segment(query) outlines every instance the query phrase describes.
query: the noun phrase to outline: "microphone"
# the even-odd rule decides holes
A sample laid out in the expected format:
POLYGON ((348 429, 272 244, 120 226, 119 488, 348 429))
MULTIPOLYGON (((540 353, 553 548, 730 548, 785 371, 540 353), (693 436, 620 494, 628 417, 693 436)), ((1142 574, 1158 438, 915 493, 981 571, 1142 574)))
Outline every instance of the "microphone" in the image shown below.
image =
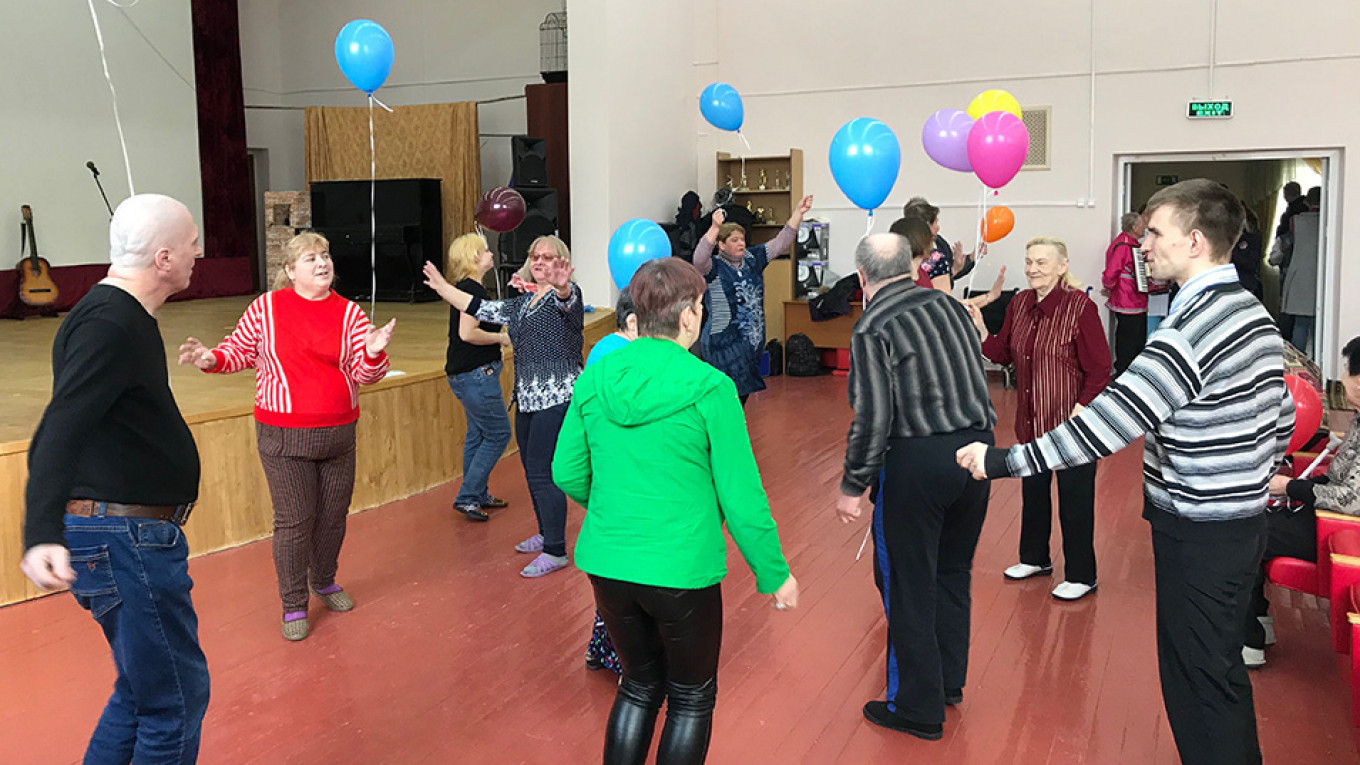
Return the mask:
POLYGON ((87 169, 93 174, 93 179, 97 186, 108 210, 111 220, 113 216, 113 210, 110 205, 99 178, 100 173, 92 160, 86 163, 87 169))

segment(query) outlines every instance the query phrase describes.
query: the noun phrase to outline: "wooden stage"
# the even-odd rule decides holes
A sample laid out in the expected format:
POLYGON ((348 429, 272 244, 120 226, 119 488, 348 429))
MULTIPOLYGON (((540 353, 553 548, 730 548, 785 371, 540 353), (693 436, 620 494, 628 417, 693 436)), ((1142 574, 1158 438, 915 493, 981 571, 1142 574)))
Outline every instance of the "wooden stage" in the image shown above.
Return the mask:
MULTIPOLYGON (((462 409, 449 389, 443 371, 448 329, 448 306, 442 302, 426 304, 378 303, 375 323, 398 319, 390 351, 392 373, 382 383, 361 389, 357 476, 352 512, 367 509, 429 489, 460 475, 465 424, 462 409)), ((197 442, 203 468, 199 503, 186 529, 195 555, 231 547, 268 536, 272 527, 272 510, 256 451, 253 420, 254 374, 210 375, 176 364, 179 344, 190 335, 211 346, 231 331, 253 296, 168 303, 158 316, 170 367, 171 386, 197 442)), ((60 324, 58 318, 0 322, 0 389, 4 390, 6 405, 0 408, 0 606, 40 595, 18 571, 22 552, 23 499, 28 443, 51 393, 51 343, 60 324)), ((601 309, 586 315, 585 350, 614 329, 613 310, 601 309)), ((508 352, 501 382, 508 399, 514 364, 508 352)))

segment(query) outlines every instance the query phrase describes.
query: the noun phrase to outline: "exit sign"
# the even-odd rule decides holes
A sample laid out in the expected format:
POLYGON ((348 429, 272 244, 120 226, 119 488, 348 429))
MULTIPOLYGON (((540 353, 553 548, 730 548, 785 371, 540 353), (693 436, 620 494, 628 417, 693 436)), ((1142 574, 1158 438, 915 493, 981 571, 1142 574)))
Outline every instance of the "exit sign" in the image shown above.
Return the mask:
POLYGON ((1232 114, 1232 100, 1214 100, 1210 101, 1189 101, 1187 116, 1192 119, 1209 118, 1230 118, 1232 114))

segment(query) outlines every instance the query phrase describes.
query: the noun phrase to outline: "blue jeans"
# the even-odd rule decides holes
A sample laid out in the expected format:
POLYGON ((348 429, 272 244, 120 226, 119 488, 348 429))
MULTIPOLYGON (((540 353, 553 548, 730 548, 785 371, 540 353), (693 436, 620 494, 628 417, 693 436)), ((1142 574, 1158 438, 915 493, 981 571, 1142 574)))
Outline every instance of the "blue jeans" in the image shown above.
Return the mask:
POLYGON ((454 504, 480 505, 490 500, 487 484, 490 472, 503 453, 511 438, 511 426, 501 388, 500 377, 502 362, 497 361, 457 375, 448 376, 449 385, 465 410, 466 428, 463 459, 463 479, 454 504))
POLYGON ((117 672, 114 689, 88 745, 84 763, 90 765, 139 763, 162 765, 192 763, 197 761, 202 722, 209 700, 209 676, 206 660, 199 644, 197 618, 190 595, 192 584, 187 567, 188 545, 182 530, 172 522, 116 517, 65 516, 65 536, 77 578, 71 590, 78 603, 98 621, 111 648, 117 672))
POLYGON ((553 481, 551 467, 557 440, 569 404, 565 402, 536 412, 517 411, 516 434, 521 459, 534 506, 539 532, 544 537, 543 552, 550 555, 566 556, 565 528, 567 515, 566 495, 553 481))

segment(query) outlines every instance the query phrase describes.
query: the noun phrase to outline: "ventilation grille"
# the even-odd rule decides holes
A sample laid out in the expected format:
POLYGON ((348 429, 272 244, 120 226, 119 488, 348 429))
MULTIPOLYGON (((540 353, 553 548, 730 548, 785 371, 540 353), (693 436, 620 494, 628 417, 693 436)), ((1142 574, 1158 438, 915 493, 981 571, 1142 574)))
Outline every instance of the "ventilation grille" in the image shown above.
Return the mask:
POLYGON ((1051 107, 1022 107, 1022 120, 1028 131, 1030 139, 1029 148, 1022 169, 1039 170, 1050 170, 1050 159, 1051 138, 1050 129, 1051 107))

